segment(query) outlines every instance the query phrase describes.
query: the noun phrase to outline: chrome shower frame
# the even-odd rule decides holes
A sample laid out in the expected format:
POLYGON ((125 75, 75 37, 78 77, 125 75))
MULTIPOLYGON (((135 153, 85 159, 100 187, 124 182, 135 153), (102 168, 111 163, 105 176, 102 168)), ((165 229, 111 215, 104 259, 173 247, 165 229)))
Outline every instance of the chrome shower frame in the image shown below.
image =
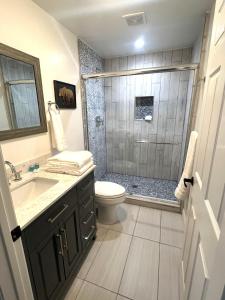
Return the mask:
MULTIPOLYGON (((182 149, 183 155, 187 149, 188 137, 190 134, 190 124, 193 113, 194 106, 193 105, 193 100, 195 97, 195 93, 197 84, 197 80, 203 80, 198 78, 199 70, 199 64, 195 63, 190 64, 179 64, 167 66, 137 69, 128 70, 112 72, 93 73, 81 75, 80 82, 83 119, 84 141, 85 149, 89 149, 88 133, 87 110, 86 90, 85 81, 89 79, 103 79, 107 78, 127 76, 140 75, 160 73, 168 72, 185 71, 194 71, 192 90, 189 112, 187 123, 187 129, 188 127, 186 139, 183 144, 182 149)), ((167 201, 163 203, 159 201, 159 202, 153 200, 150 204, 149 200, 146 200, 147 197, 141 197, 143 201, 151 206, 158 208, 167 207, 166 210, 176 210, 181 208, 179 201, 176 206, 174 203, 172 206, 167 201)), ((135 197, 131 197, 128 200, 129 203, 137 204, 137 200, 135 197)), ((145 142, 144 140, 139 142, 145 142)), ((183 163, 179 165, 181 165, 185 162, 181 162, 183 163)))

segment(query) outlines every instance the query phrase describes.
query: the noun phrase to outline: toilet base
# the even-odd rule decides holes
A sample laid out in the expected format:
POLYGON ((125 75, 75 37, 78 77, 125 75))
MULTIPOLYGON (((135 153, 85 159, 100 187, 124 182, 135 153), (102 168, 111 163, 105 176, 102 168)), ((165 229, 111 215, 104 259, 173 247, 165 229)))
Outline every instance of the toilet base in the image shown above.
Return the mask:
POLYGON ((114 224, 118 222, 117 211, 117 205, 103 206, 99 204, 98 207, 98 216, 99 222, 103 224, 107 224, 109 225, 114 224))

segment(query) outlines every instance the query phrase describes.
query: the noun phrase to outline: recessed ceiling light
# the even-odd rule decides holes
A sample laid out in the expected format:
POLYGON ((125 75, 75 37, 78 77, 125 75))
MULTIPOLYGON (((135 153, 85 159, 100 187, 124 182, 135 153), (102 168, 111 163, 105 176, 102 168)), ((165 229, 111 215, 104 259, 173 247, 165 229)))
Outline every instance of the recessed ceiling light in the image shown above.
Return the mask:
POLYGON ((140 49, 143 48, 145 43, 143 38, 142 37, 138 38, 135 42, 135 47, 136 49, 140 49))

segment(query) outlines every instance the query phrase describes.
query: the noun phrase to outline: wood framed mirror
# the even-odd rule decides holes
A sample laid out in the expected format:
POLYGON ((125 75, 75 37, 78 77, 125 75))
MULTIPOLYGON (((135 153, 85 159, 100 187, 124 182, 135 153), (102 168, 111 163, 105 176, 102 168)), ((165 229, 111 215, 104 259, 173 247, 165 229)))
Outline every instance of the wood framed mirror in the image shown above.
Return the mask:
POLYGON ((13 48, 0 43, 0 140, 6 140, 40 133, 47 132, 47 126, 43 93, 39 59, 13 48))

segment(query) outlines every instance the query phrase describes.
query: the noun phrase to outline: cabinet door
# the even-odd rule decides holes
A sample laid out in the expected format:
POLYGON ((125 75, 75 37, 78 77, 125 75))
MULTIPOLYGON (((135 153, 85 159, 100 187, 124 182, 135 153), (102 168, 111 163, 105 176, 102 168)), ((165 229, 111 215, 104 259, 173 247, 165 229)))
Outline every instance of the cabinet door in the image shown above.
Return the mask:
POLYGON ((34 252, 30 254, 30 261, 36 294, 38 299, 42 300, 49 299, 56 299, 61 287, 65 280, 65 277, 63 263, 63 243, 62 236, 58 230, 50 234, 37 248, 34 252))
POLYGON ((64 256, 64 262, 66 277, 68 277, 71 272, 76 266, 78 262, 81 252, 81 248, 79 223, 78 208, 75 206, 72 211, 67 217, 63 223, 60 228, 60 232, 63 238, 64 256))

